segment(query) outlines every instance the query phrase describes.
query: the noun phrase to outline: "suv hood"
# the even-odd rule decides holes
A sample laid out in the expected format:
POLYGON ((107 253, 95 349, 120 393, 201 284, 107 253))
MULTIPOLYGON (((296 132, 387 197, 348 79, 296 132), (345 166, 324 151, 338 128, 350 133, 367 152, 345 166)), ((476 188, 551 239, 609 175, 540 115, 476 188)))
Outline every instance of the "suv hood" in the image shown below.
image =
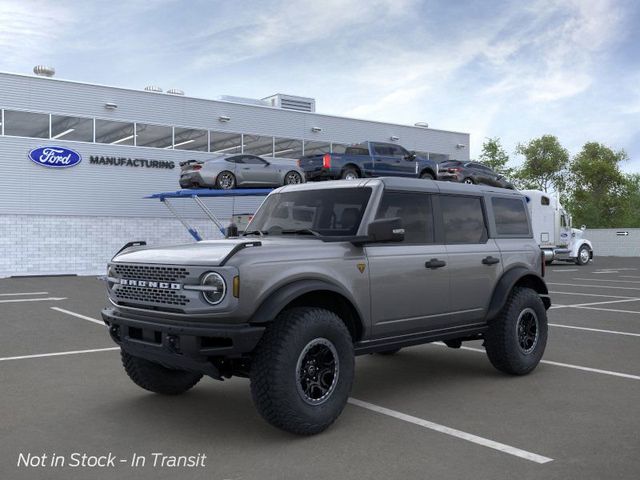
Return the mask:
MULTIPOLYGON (((218 266, 238 245, 255 242, 261 242, 264 247, 273 246, 300 244, 300 238, 293 235, 289 237, 275 237, 269 238, 249 236, 238 239, 212 240, 189 244, 159 247, 133 247, 115 256, 112 261, 122 263, 132 263, 178 265, 199 265, 218 266)), ((308 238, 303 241, 313 242, 319 240, 308 238)))

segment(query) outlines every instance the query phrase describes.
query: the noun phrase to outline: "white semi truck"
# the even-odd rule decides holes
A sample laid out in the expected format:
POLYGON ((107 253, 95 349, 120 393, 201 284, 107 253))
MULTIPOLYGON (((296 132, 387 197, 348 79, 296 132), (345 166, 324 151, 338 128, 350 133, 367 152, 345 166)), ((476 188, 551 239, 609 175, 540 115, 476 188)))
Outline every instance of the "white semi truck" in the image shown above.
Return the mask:
POLYGON ((593 259, 593 248, 591 242, 583 237, 585 226, 580 229, 572 228, 572 219, 556 198, 542 191, 532 190, 525 190, 521 192, 526 196, 532 222, 534 237, 545 255, 545 261, 548 265, 555 260, 575 263, 583 266, 593 259))

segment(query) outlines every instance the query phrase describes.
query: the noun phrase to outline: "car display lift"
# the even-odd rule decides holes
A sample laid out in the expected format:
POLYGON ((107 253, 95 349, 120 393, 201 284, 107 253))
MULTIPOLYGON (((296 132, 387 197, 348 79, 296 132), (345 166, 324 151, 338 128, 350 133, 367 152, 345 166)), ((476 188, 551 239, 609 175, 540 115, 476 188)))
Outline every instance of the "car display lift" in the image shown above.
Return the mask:
POLYGON ((168 209, 176 219, 178 219, 196 241, 204 240, 199 232, 186 221, 176 210, 171 201, 175 199, 181 199, 188 198, 193 199, 196 204, 203 212, 216 226, 223 235, 226 235, 226 229, 215 215, 202 200, 202 198, 220 198, 244 196, 266 196, 274 189, 235 189, 225 190, 203 189, 186 189, 178 191, 158 193, 143 197, 150 199, 159 199, 168 209))

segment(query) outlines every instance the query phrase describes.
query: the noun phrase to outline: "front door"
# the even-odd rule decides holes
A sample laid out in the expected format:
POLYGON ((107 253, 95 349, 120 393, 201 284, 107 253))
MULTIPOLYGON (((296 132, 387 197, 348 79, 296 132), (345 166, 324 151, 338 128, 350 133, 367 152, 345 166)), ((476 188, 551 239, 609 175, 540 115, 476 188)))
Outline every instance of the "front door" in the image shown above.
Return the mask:
POLYGON ((449 273, 446 246, 435 244, 431 195, 427 193, 385 191, 376 218, 388 218, 401 217, 405 231, 405 240, 400 243, 371 244, 364 248, 368 259, 371 290, 371 314, 373 335, 378 338, 437 329, 446 325, 449 299, 449 273))
POLYGON ((237 165, 238 175, 238 179, 244 183, 250 185, 273 185, 279 183, 276 170, 269 162, 257 156, 251 155, 245 155, 243 158, 243 163, 237 165))

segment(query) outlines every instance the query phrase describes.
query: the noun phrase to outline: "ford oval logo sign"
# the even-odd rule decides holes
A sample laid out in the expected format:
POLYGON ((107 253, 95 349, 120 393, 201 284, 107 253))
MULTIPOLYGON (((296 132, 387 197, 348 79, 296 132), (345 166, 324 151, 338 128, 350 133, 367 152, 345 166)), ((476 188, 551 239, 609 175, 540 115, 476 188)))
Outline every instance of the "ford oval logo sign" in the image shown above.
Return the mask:
POLYGON ((67 148, 48 146, 46 147, 41 147, 31 150, 28 155, 29 159, 39 165, 52 168, 67 168, 72 167, 80 163, 82 159, 81 155, 73 150, 67 148))

